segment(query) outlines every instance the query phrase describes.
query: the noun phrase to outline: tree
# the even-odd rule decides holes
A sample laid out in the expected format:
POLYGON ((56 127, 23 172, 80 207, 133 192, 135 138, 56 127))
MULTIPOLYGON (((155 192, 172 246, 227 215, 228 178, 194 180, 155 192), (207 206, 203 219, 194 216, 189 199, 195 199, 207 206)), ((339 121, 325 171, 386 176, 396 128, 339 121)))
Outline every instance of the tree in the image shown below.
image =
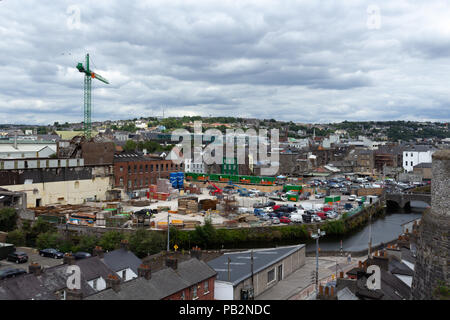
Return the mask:
POLYGON ((17 217, 17 213, 15 209, 13 208, 4 208, 0 210, 0 231, 10 231, 15 229, 16 225, 17 217))
POLYGON ((38 249, 53 248, 57 248, 60 242, 60 238, 57 232, 46 232, 38 235, 36 239, 36 245, 38 249))
POLYGON ((96 236, 86 235, 82 235, 81 238, 76 251, 90 252, 91 253, 98 242, 98 238, 96 236))
POLYGON ((26 245, 31 247, 35 247, 37 238, 40 234, 48 232, 53 233, 57 232, 57 228, 51 223, 42 219, 43 218, 38 218, 38 219, 32 226, 29 232, 26 233, 26 245))
POLYGON ((8 244, 9 243, 13 244, 16 246, 24 246, 26 243, 26 233, 21 230, 18 229, 8 232, 6 240, 8 244))
POLYGON ((114 250, 118 248, 119 248, 121 240, 125 239, 124 238, 124 236, 121 232, 115 231, 109 231, 104 233, 101 237, 99 241, 99 246, 101 246, 103 250, 108 251, 114 250))
POLYGON ((127 140, 126 144, 125 142, 124 150, 127 151, 135 151, 137 147, 137 143, 135 141, 131 140, 127 140))
POLYGON ((166 243, 164 234, 157 232, 150 232, 143 229, 139 229, 134 233, 129 236, 129 240, 130 250, 134 252, 137 256, 141 258, 146 256, 150 254, 154 254, 164 250, 165 245, 166 243))

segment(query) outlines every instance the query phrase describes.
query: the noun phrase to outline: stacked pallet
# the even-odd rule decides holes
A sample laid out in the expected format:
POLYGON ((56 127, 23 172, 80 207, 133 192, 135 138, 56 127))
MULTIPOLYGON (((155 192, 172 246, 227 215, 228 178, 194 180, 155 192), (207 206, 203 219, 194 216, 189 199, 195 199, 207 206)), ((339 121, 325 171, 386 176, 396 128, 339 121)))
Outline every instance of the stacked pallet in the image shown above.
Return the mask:
POLYGON ((183 198, 179 198, 178 201, 178 213, 181 214, 188 214, 197 213, 199 208, 198 203, 198 198, 196 197, 185 197, 183 198))
POLYGON ((195 229, 196 226, 200 225, 200 221, 194 220, 190 221, 186 221, 185 219, 184 224, 184 228, 187 229, 195 229))
POLYGON ((199 201, 201 210, 210 210, 208 209, 216 210, 217 202, 218 202, 217 200, 209 199, 204 199, 199 201))

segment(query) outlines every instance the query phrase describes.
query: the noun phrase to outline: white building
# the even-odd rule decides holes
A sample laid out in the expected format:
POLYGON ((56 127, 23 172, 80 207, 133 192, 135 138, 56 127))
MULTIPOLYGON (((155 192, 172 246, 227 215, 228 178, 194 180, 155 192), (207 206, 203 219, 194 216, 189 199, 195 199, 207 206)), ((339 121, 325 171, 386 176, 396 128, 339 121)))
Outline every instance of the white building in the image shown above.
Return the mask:
POLYGON ((194 162, 190 159, 185 159, 185 172, 196 173, 205 173, 205 166, 203 162, 199 163, 194 162))
POLYGON ((406 172, 413 171, 413 167, 421 163, 432 163, 432 155, 436 150, 432 146, 424 145, 416 145, 404 150, 403 153, 403 167, 406 172))
POLYGON ((17 140, 16 142, 8 140, 9 141, 0 141, 0 159, 10 159, 33 158, 47 158, 52 154, 56 153, 57 149, 56 142, 36 141, 27 141, 25 140, 21 141, 17 140))

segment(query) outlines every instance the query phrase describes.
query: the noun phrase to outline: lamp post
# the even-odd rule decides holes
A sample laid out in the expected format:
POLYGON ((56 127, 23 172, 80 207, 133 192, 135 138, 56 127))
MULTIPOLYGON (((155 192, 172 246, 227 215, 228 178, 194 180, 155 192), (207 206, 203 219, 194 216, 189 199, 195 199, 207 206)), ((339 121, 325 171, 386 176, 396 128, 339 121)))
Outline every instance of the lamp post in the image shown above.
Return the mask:
POLYGON ((316 239, 316 264, 315 281, 315 285, 316 295, 317 297, 318 289, 318 273, 319 265, 318 261, 319 249, 319 239, 320 237, 325 235, 325 231, 321 231, 319 228, 317 231, 317 233, 311 235, 312 239, 316 239))

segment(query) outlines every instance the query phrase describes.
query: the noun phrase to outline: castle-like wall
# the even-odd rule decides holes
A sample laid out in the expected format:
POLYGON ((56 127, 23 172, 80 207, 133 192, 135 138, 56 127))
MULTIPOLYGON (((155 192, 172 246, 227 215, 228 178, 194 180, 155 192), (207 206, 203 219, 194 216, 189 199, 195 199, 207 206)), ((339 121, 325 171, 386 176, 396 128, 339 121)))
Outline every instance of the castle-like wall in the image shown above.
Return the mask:
POLYGON ((442 282, 448 286, 450 285, 448 272, 450 243, 449 235, 450 225, 450 148, 433 153, 432 169, 433 177, 431 190, 432 194, 432 202, 431 209, 426 211, 423 215, 420 225, 417 247, 417 254, 412 287, 412 299, 419 300, 427 300, 435 298, 433 293, 437 286, 442 282))

